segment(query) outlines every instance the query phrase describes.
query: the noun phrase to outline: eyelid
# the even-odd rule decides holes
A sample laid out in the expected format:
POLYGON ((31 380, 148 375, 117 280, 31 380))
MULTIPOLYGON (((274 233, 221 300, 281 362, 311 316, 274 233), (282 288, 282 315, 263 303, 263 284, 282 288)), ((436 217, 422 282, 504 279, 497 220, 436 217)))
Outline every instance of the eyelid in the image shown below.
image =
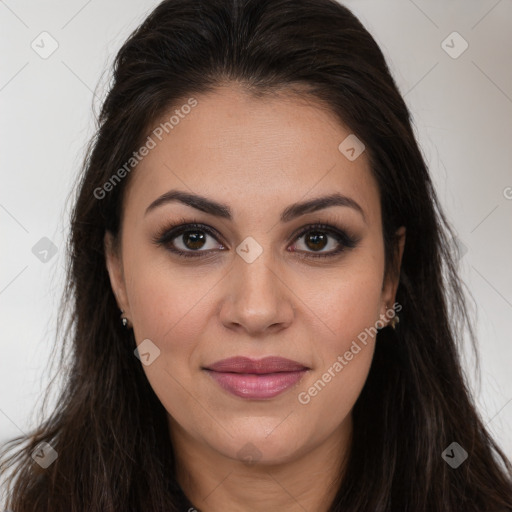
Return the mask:
POLYGON ((315 223, 309 223, 303 226, 294 232, 289 241, 293 242, 307 233, 315 230, 320 231, 326 232, 332 236, 340 238, 345 238, 347 242, 356 241, 356 239, 343 229, 327 223, 321 222, 317 222, 315 223))
MULTIPOLYGON (((317 230, 324 232, 335 239, 342 248, 326 252, 304 251, 292 251, 300 257, 311 258, 334 257, 347 250, 356 247, 361 239, 354 235, 350 229, 335 225, 339 223, 336 221, 331 224, 325 222, 311 222, 304 225, 295 231, 288 241, 287 246, 291 243, 295 242, 300 238, 309 232, 317 230)), ((182 233, 196 229, 199 231, 203 231, 214 238, 219 244, 225 247, 229 245, 222 241, 223 237, 216 229, 195 219, 186 219, 182 217, 171 223, 164 226, 152 239, 155 244, 160 245, 164 245, 176 238, 182 233)), ((166 248, 171 252, 179 256, 201 258, 211 256, 216 250, 210 249, 208 250, 186 251, 173 247, 172 249, 166 248)))
MULTIPOLYGON (((185 232, 194 230, 203 231, 216 240, 221 246, 227 246, 221 241, 222 237, 218 231, 214 228, 199 221, 181 218, 169 224, 167 224, 159 230, 152 240, 156 245, 165 245, 185 232)), ((168 250, 176 254, 189 254, 193 255, 202 254, 206 255, 211 254, 212 250, 202 251, 184 251, 178 248, 168 249, 168 250)), ((202 257, 200 256, 192 256, 195 257, 202 257)))

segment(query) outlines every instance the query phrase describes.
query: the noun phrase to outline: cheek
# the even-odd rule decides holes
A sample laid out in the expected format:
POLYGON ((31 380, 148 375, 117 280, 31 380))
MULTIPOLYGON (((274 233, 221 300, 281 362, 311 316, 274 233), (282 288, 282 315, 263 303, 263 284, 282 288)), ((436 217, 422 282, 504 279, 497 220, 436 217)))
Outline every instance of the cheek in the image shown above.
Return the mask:
POLYGON ((318 423, 318 431, 328 430, 341 422, 348 414, 356 401, 367 378, 373 356, 375 343, 375 325, 379 318, 382 276, 379 265, 364 265, 348 267, 337 275, 336 280, 330 279, 317 281, 317 285, 323 285, 321 295, 308 297, 316 304, 312 308, 321 321, 316 323, 322 330, 314 337, 319 340, 314 347, 314 356, 317 363, 309 379, 297 390, 297 401, 308 413, 309 420, 318 423))
POLYGON ((382 283, 382 270, 380 265, 370 259, 367 263, 361 258, 331 273, 322 275, 317 274, 315 279, 303 280, 297 292, 310 312, 310 324, 314 324, 322 334, 322 341, 316 344, 322 355, 322 361, 324 365, 328 363, 326 357, 332 358, 334 354, 342 353, 349 349, 352 341, 359 337, 364 339, 365 330, 375 325, 381 309, 382 283), (313 281, 315 286, 310 286, 313 281))
POLYGON ((132 276, 127 281, 127 289, 133 320, 135 337, 139 345, 144 339, 150 339, 159 349, 159 356, 150 364, 142 367, 153 390, 169 414, 190 432, 194 432, 200 427, 214 430, 216 426, 211 416, 205 413, 204 400, 190 400, 195 390, 197 376, 190 368, 196 366, 199 350, 199 341, 205 332, 208 313, 211 307, 208 302, 216 284, 221 276, 222 272, 202 272, 197 269, 179 267, 167 261, 148 264, 149 260, 142 261, 143 257, 134 257, 131 261, 127 259, 125 263, 126 275, 132 276))
POLYGON ((374 326, 379 317, 381 296, 380 275, 373 276, 369 273, 360 279, 356 276, 347 280, 340 286, 334 289, 330 296, 330 302, 326 304, 328 322, 334 334, 332 343, 328 344, 330 350, 348 350, 352 340, 365 338, 361 334, 365 332, 369 327, 374 326))
POLYGON ((127 280, 127 290, 137 340, 147 338, 154 340, 164 350, 171 352, 175 350, 186 351, 192 347, 192 342, 200 336, 208 317, 208 298, 222 274, 218 272, 208 271, 197 268, 174 265, 165 256, 152 264, 150 259, 136 258, 126 263, 126 273, 132 277, 127 280), (178 339, 180 343, 172 343, 178 339))

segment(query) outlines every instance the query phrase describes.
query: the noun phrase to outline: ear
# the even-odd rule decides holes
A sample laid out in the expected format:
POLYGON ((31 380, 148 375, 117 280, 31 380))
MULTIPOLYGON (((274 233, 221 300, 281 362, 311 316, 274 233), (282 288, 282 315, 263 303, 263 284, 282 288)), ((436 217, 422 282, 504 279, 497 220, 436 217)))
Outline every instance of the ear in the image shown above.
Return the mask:
POLYGON ((122 260, 120 250, 112 232, 106 231, 104 238, 104 249, 106 261, 106 265, 109 275, 112 290, 116 298, 119 309, 123 311, 125 316, 130 317, 129 304, 127 299, 122 260))
POLYGON ((406 230, 405 226, 401 226, 395 233, 395 248, 394 246, 396 261, 396 267, 389 269, 384 282, 382 292, 382 298, 381 313, 385 314, 386 310, 392 307, 395 302, 397 288, 398 288, 401 265, 403 253, 405 245, 406 234, 406 230))

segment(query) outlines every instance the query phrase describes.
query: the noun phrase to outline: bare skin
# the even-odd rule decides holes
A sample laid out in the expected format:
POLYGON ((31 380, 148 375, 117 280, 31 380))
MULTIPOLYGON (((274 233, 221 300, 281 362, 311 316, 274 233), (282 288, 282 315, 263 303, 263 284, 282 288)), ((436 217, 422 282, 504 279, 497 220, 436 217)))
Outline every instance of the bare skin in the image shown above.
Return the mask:
MULTIPOLYGON (((204 512, 280 510, 284 512, 325 511, 334 497, 352 437, 352 409, 368 375, 376 338, 369 336, 365 345, 337 372, 333 365, 352 347, 359 334, 386 316, 395 301, 397 279, 385 276, 381 210, 377 184, 372 176, 365 152, 351 162, 337 148, 350 133, 329 111, 312 101, 308 103, 288 93, 256 99, 233 84, 206 95, 196 95, 198 105, 142 160, 131 176, 125 197, 120 245, 116 251, 110 235, 106 235, 107 264, 116 300, 133 327, 137 344, 148 338, 160 349, 160 355, 144 369, 151 385, 168 413, 170 434, 176 452, 179 483, 194 505, 204 512), (249 399, 236 396, 220 387, 203 368, 217 361, 237 354, 257 359, 271 355, 286 357, 311 368, 297 384, 270 399, 249 399), (176 201, 163 203, 146 212, 149 205, 171 189, 196 194, 230 207, 233 219, 221 218, 176 201), (339 193, 357 202, 363 213, 350 206, 331 206, 282 222, 281 213, 292 204, 334 194, 339 193), (164 245, 153 242, 161 230, 180 218, 212 227, 217 238, 196 228, 203 236, 203 246, 180 234, 164 245), (344 247, 328 230, 315 228, 297 237, 300 228, 319 222, 352 235, 357 241, 354 247, 344 247), (251 236, 263 252, 250 264, 235 250, 251 236), (181 257, 168 249, 173 246, 189 253, 207 252, 207 257, 181 257), (335 256, 319 257, 314 254, 332 253, 341 246, 343 250, 335 256), (312 231, 323 234, 324 246, 312 237, 312 231), (320 378, 326 385, 308 392, 320 378)), ((399 262, 404 248, 405 230, 400 227, 399 262)))

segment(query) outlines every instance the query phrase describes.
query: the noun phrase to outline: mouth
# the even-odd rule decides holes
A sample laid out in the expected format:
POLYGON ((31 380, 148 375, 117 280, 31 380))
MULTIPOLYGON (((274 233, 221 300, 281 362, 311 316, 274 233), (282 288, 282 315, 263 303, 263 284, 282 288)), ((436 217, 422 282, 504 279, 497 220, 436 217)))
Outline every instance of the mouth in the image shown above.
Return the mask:
POLYGON ((218 361, 213 364, 203 368, 223 389, 236 396, 248 399, 263 399, 275 397, 298 383, 311 368, 295 361, 275 356, 271 356, 258 360, 251 359, 246 357, 235 357, 218 361))

